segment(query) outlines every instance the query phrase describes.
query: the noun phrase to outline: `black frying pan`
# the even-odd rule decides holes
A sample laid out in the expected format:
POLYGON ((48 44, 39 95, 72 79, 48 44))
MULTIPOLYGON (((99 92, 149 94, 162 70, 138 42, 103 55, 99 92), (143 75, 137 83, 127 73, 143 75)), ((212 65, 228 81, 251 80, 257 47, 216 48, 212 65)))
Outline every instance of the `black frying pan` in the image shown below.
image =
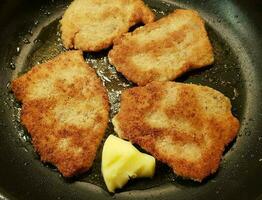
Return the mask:
MULTIPOLYGON (((147 0, 148 5, 153 8, 159 17, 168 13, 177 7, 197 9, 206 21, 206 26, 215 51, 215 64, 204 69, 188 73, 177 80, 183 82, 192 82, 210 86, 222 92, 231 99, 233 106, 233 113, 241 120, 241 129, 236 139, 227 147, 218 172, 200 183, 179 178, 164 164, 158 163, 155 178, 130 181, 128 185, 114 195, 107 193, 100 171, 101 155, 101 147, 91 171, 69 180, 63 179, 53 166, 40 162, 30 143, 30 138, 19 122, 19 104, 10 92, 9 82, 18 75, 27 71, 32 66, 53 57, 64 50, 59 39, 59 19, 69 2, 60 0, 33 1, 25 0, 2 0, 0 6, 0 84, 1 89, 0 100, 0 199, 113 199, 174 199, 178 200, 187 199, 231 199, 262 199, 262 83, 262 38, 262 4, 260 0, 249 1, 245 0, 196 0, 186 1, 182 0, 168 1, 147 0)), ((85 54, 86 60, 93 66, 104 81, 109 91, 110 99, 113 104, 111 115, 116 111, 119 100, 117 92, 133 85, 118 73, 116 79, 110 76, 114 68, 109 65, 106 57, 108 49, 99 53, 85 54), (112 82, 108 82, 105 77, 111 77, 112 82)), ((113 133, 112 125, 110 123, 106 134, 113 133)))

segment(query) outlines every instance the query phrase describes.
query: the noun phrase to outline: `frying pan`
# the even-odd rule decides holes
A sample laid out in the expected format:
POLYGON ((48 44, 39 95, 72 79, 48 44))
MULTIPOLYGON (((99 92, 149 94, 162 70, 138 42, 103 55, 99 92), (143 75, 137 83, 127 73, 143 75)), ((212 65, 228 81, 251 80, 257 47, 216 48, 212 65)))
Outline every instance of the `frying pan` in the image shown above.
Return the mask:
MULTIPOLYGON (((70 179, 64 179, 52 165, 41 163, 30 142, 30 137, 19 121, 20 104, 15 100, 10 90, 10 81, 31 68, 35 64, 43 62, 65 50, 61 45, 59 29, 59 20, 70 1, 54 0, 2 0, 0 7, 0 89, 0 199, 120 199, 174 199, 178 200, 187 199, 239 199, 262 199, 262 106, 262 91, 261 87, 262 77, 262 28, 262 4, 260 0, 193 0, 189 1, 181 0, 167 1, 147 0, 146 2, 156 13, 159 18, 177 8, 188 8, 197 10, 205 20, 208 33, 215 52, 215 61, 213 65, 200 70, 190 72, 176 80, 180 82, 190 82, 210 86, 222 92, 231 99, 234 115, 240 119, 241 127, 238 136, 225 150, 218 172, 199 183, 183 179, 175 175, 170 168, 158 161, 154 179, 147 179, 133 180, 115 194, 108 193, 102 178, 100 170, 101 156, 101 145, 93 166, 86 174, 70 179)), ((108 89, 110 101, 112 105, 110 116, 115 114, 119 106, 119 98, 120 90, 134 86, 113 68, 108 62, 107 55, 108 49, 97 53, 85 53, 86 62, 94 67, 108 89)), ((110 122, 106 134, 113 133, 113 128, 110 122)))

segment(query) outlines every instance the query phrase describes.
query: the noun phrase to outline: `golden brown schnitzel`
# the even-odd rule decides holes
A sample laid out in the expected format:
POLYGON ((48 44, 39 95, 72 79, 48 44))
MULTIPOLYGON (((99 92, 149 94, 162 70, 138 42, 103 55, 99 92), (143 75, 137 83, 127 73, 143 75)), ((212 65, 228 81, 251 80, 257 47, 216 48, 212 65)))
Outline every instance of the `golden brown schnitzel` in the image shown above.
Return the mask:
POLYGON ((12 89, 15 95, 22 103, 21 121, 32 137, 32 142, 42 161, 53 163, 66 178, 88 170, 91 166, 95 157, 97 149, 103 137, 108 121, 108 114, 109 110, 107 93, 101 82, 94 71, 84 60, 81 51, 68 51, 43 64, 37 65, 28 72, 12 81, 12 89))
POLYGON ((218 169, 221 157, 225 147, 236 135, 239 129, 239 121, 231 114, 231 105, 230 100, 221 93, 211 88, 192 84, 187 84, 171 82, 152 82, 143 87, 137 87, 126 90, 122 93, 120 111, 113 119, 115 130, 120 137, 131 141, 131 142, 139 145, 156 158, 172 167, 175 173, 180 176, 198 181, 202 181, 204 178, 213 173, 218 169))
POLYGON ((115 40, 113 48, 109 53, 109 60, 116 68, 120 72, 128 79, 139 85, 145 85, 152 81, 165 81, 172 80, 189 70, 195 68, 200 68, 212 64, 214 60, 213 50, 204 26, 204 22, 197 12, 192 10, 183 10, 179 9, 155 22, 147 24, 131 33, 126 34, 118 40, 115 40))
POLYGON ((66 11, 61 21, 61 28, 63 44, 67 48, 71 48, 80 49, 84 51, 98 51, 107 48, 112 45, 114 39, 118 38, 124 33, 128 32, 129 28, 134 25, 141 22, 145 24, 154 21, 154 15, 148 7, 144 4, 143 0, 74 0, 66 11))

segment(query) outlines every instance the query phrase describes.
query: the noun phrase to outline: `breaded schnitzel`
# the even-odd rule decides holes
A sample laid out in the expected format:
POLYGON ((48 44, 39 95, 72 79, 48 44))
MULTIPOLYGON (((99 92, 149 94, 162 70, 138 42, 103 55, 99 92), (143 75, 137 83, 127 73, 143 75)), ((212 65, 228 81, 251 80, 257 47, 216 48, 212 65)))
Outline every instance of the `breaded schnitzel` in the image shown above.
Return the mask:
POLYGON ((143 87, 137 87, 126 90, 122 93, 120 111, 113 119, 115 130, 120 137, 131 141, 131 142, 139 145, 156 158, 172 167, 175 173, 180 176, 198 181, 202 181, 204 178, 213 173, 218 169, 221 157, 225 147, 236 135, 239 129, 239 121, 231 114, 231 105, 230 100, 221 93, 211 88, 192 84, 187 84, 171 82, 152 82, 143 87))
POLYGON ((21 120, 23 125, 26 127, 32 138, 32 142, 42 161, 53 163, 66 178, 88 170, 92 165, 98 147, 103 137, 108 121, 108 115, 109 109, 107 93, 100 80, 93 69, 84 61, 81 51, 67 51, 43 64, 37 65, 25 74, 12 81, 12 89, 15 95, 22 103, 21 120))
POLYGON ((61 28, 63 44, 67 48, 71 48, 80 49, 84 51, 98 51, 107 48, 112 45, 114 39, 120 37, 124 33, 128 32, 129 28, 134 25, 141 22, 145 24, 154 21, 154 15, 148 7, 144 4, 143 0, 74 0, 66 11, 61 21, 61 28))
POLYGON ((116 68, 120 72, 128 79, 139 85, 145 85, 152 81, 162 81, 173 80, 185 72, 193 68, 200 68, 213 63, 214 59, 213 51, 204 26, 204 22, 196 11, 179 9, 155 22, 146 25, 137 29, 133 33, 128 33, 119 39, 114 41, 113 49, 109 53, 109 60, 116 68))

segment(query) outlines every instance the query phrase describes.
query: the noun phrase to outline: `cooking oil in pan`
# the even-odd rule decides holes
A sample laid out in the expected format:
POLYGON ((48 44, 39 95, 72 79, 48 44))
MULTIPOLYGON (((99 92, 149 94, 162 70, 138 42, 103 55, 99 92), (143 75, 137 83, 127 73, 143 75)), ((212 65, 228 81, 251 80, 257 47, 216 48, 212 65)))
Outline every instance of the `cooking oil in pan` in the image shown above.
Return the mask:
MULTIPOLYGON (((210 86, 222 92, 231 99, 233 106, 233 111, 236 116, 241 119, 244 102, 245 94, 243 89, 244 83, 237 56, 233 52, 229 45, 207 24, 207 30, 215 52, 215 63, 211 66, 199 70, 195 70, 184 75, 175 81, 182 82, 190 82, 210 86)), ((111 120, 113 116, 117 113, 120 105, 120 100, 121 92, 126 89, 136 85, 127 80, 119 73, 115 69, 109 62, 107 56, 109 49, 96 53, 84 53, 86 62, 95 69, 98 76, 100 77, 107 89, 111 106, 110 115, 110 121, 104 138, 98 152, 92 168, 86 173, 74 178, 79 181, 92 183, 106 189, 101 172, 101 157, 103 142, 109 134, 115 134, 111 120)), ((34 41, 29 53, 24 60, 23 65, 18 74, 26 73, 33 66, 54 57, 65 50, 62 45, 59 29, 59 20, 57 19, 42 29, 40 33, 34 41)), ((172 183, 179 187, 198 186, 199 184, 191 181, 187 181, 175 176, 172 170, 164 164, 157 162, 156 169, 156 173, 154 179, 146 179, 134 180, 128 183, 124 190, 141 189, 149 188, 166 183, 172 183)), ((19 121, 20 108, 20 104, 14 101, 14 97, 9 97, 12 99, 14 108, 14 122, 18 135, 23 141, 25 146, 30 145, 30 137, 21 125, 19 121)), ((158 7, 152 7, 158 18, 172 11, 174 7, 166 4, 158 4, 158 7)), ((37 21, 37 26, 42 24, 37 21)), ((49 169, 54 169, 51 165, 49 169)), ((23 49, 19 49, 19 53, 23 49)))

